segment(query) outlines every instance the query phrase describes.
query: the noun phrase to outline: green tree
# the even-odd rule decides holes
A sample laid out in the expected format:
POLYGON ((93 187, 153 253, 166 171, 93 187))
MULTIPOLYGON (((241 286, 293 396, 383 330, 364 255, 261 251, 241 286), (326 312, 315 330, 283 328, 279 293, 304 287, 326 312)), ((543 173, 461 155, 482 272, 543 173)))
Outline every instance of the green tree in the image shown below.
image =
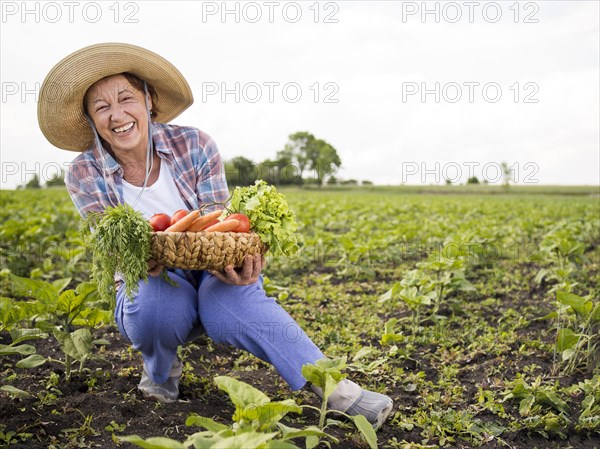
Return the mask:
POLYGON ((513 172, 511 168, 509 166, 507 162, 503 162, 500 164, 501 166, 503 178, 503 185, 507 190, 509 186, 509 185, 513 180, 513 172))
POLYGON ((275 163, 276 163, 276 174, 277 184, 302 184, 302 176, 300 164, 295 157, 293 145, 286 144, 285 148, 277 152, 275 163))
POLYGON ((253 184, 257 178, 257 165, 251 160, 242 156, 238 156, 229 161, 225 162, 225 168, 227 181, 229 185, 238 186, 245 186, 253 184))
POLYGON ((469 178, 468 177, 467 184, 479 184, 479 181, 477 177, 475 176, 473 176, 469 178))
POLYGON ((309 166, 309 159, 308 155, 314 152, 312 148, 315 137, 311 134, 307 132, 297 132, 290 135, 288 143, 285 146, 283 150, 278 153, 278 157, 283 162, 287 161, 289 165, 297 167, 298 175, 296 179, 298 184, 302 184, 304 171, 309 166))
POLYGON ((46 182, 46 187, 59 186, 64 186, 64 177, 65 175, 64 170, 61 169, 61 171, 57 173, 51 178, 46 182))
POLYGON ((28 182, 26 183, 25 188, 26 189, 37 189, 41 188, 41 187, 38 175, 36 173, 33 178, 28 182))
POLYGON ((311 164, 311 168, 316 173, 317 183, 320 187, 328 175, 333 176, 337 171, 341 165, 341 160, 336 150, 328 143, 320 139, 316 139, 314 146, 316 149, 310 160, 311 164))
POLYGON ((331 175, 337 171, 341 165, 341 160, 335 148, 324 140, 315 138, 315 136, 307 132, 302 131, 290 135, 289 140, 284 149, 277 154, 279 158, 297 166, 299 175, 299 182, 302 182, 304 171, 309 169, 314 171, 316 183, 321 186, 328 175, 331 175))

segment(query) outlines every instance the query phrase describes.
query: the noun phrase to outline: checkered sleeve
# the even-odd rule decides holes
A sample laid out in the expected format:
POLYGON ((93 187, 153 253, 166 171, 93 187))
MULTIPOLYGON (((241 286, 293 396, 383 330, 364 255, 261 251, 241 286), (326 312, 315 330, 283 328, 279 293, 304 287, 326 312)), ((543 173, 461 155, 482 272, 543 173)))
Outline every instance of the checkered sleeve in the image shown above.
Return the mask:
MULTIPOLYGON (((215 202, 223 202, 229 197, 229 193, 223 163, 216 144, 212 138, 209 138, 204 145, 204 150, 200 159, 199 169, 196 175, 196 189, 198 200, 200 206, 215 202)), ((216 209, 216 206, 207 208, 208 211, 216 209)))

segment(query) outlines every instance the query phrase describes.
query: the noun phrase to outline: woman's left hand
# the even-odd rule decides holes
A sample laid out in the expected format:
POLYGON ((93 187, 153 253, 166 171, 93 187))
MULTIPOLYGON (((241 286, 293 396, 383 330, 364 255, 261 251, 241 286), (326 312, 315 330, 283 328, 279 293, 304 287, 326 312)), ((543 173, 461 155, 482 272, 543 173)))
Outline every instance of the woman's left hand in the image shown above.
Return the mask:
POLYGON ((214 271, 210 271, 210 273, 226 284, 240 286, 253 284, 258 281, 259 276, 266 263, 265 259, 262 255, 258 254, 254 256, 249 255, 245 257, 243 267, 237 270, 231 265, 226 266, 223 272, 214 271))

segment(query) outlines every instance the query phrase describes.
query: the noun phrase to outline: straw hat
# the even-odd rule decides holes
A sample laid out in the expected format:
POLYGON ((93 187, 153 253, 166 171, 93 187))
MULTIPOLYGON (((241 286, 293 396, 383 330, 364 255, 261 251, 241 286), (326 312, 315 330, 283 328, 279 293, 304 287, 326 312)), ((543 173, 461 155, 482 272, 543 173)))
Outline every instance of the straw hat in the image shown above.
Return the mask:
POLYGON ((167 123, 179 115, 193 103, 193 97, 190 87, 181 73, 169 62, 157 54, 137 46, 121 43, 103 43, 86 47, 70 54, 53 67, 46 77, 41 87, 38 108, 38 123, 45 137, 54 145, 62 149, 81 152, 87 149, 94 140, 92 131, 84 115, 83 100, 86 92, 90 86, 104 77, 124 72, 129 72, 148 82, 155 89, 158 99, 156 103, 159 111, 154 119, 158 122, 167 123))

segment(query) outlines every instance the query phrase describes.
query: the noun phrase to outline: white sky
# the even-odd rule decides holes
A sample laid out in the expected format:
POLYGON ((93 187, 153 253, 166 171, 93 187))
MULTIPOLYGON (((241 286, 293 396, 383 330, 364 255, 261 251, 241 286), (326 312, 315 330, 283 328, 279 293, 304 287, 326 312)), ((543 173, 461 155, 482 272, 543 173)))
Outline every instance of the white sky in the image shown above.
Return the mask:
POLYGON ((258 162, 273 157, 295 131, 308 131, 335 146, 344 164, 338 176, 384 184, 443 182, 446 177, 464 182, 469 174, 498 181, 498 164, 504 160, 514 167, 519 183, 600 185, 599 109, 599 1, 551 1, 521 2, 507 1, 410 2, 388 1, 286 2, 201 2, 183 1, 89 2, 85 1, 43 2, 2 1, 1 42, 1 186, 9 189, 27 181, 36 171, 44 181, 77 155, 51 146, 44 138, 37 124, 37 92, 49 69, 64 56, 86 45, 111 41, 137 44, 160 54, 180 69, 192 87, 196 103, 173 122, 198 127, 214 137, 225 160, 240 155, 258 162))

